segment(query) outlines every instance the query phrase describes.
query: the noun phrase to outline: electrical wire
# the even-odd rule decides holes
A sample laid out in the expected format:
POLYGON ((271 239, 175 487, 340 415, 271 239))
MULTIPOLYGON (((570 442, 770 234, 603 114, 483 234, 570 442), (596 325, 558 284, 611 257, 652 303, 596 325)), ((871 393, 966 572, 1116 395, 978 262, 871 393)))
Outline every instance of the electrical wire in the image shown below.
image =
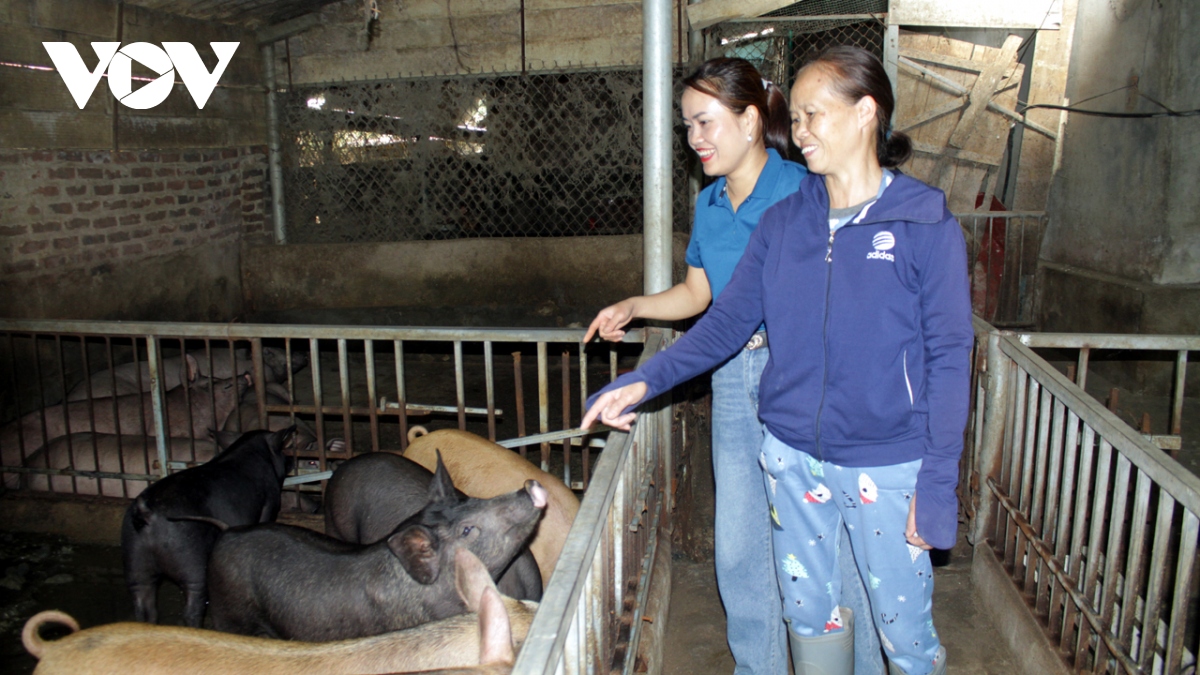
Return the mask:
POLYGON ((1073 107, 1048 104, 1035 104, 1024 107, 1020 112, 1026 112, 1033 109, 1043 109, 1062 110, 1078 114, 1114 118, 1151 118, 1200 116, 1200 109, 1180 111, 1169 110, 1154 112, 1117 112, 1083 109, 1073 107))

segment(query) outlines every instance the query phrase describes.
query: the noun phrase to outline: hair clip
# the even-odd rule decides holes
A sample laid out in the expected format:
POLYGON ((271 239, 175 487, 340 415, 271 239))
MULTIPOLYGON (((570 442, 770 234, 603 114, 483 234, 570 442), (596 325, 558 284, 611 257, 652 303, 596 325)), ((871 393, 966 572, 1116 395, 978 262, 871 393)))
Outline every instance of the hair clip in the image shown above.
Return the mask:
POLYGON ((762 79, 762 83, 764 90, 768 89, 770 84, 770 83, 766 78, 762 79))

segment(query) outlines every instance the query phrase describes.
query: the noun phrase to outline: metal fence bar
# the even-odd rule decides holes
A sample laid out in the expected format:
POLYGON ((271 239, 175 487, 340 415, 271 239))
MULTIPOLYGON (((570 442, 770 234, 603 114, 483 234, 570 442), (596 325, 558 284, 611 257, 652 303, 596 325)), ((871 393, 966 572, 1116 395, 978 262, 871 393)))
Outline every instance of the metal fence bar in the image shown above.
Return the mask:
MULTIPOLYGON (((1033 610, 1075 670, 1084 672, 1175 673, 1195 662, 1196 632, 1188 626, 1196 600, 1192 597, 1200 524, 1200 480, 1032 351, 1029 345, 1084 348, 1143 348, 1175 352, 1177 389, 1184 352, 1200 345, 1200 338, 1188 336, 1058 336, 1005 334, 977 326, 977 339, 993 345, 987 358, 988 394, 984 399, 984 439, 1001 436, 1007 440, 997 446, 1005 455, 1000 462, 976 461, 982 486, 975 519, 995 522, 990 543, 1018 586, 1035 599, 1033 610), (1017 369, 1004 383, 992 382, 1010 368, 1017 369)), ((1086 382, 1086 367, 1080 367, 1080 380, 1086 382)), ((987 441, 978 450, 986 456, 987 441)))

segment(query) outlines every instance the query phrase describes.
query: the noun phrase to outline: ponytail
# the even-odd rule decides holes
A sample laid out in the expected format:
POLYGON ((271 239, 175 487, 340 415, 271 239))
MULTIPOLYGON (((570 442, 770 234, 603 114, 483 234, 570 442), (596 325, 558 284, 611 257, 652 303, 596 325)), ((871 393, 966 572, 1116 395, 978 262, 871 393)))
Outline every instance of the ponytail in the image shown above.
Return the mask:
POLYGON ((782 158, 787 159, 789 154, 790 140, 790 116, 787 99, 780 88, 774 82, 765 81, 767 105, 765 110, 761 110, 763 137, 766 147, 775 149, 782 158))

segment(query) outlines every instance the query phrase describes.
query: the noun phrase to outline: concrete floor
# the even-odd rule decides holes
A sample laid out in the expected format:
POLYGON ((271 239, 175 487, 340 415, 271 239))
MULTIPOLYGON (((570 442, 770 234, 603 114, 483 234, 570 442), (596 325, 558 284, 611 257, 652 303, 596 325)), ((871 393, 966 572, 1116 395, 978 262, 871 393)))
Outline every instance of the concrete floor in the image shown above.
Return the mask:
MULTIPOLYGON (((734 664, 724 637, 725 619, 717 591, 712 561, 696 562, 682 556, 675 556, 672 572, 672 593, 664 649, 664 675, 727 675, 733 671, 734 664)), ((1015 658, 1002 642, 996 639, 997 632, 991 616, 978 602, 971 586, 971 547, 960 536, 960 542, 951 555, 949 564, 935 568, 934 620, 948 655, 948 674, 953 675, 995 675, 1015 673, 1015 658)))

